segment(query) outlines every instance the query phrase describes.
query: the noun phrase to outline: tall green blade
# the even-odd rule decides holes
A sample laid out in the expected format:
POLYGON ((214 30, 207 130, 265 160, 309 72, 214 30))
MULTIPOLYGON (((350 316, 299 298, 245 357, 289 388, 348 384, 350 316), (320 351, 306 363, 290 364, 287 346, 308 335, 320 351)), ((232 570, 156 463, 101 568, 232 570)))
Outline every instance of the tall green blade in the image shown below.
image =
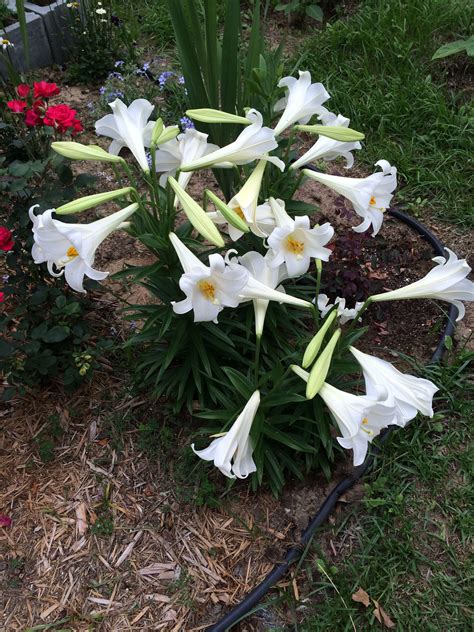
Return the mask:
POLYGON ((217 48, 218 44, 217 33, 217 23, 216 0, 204 0, 205 28, 206 58, 204 63, 206 67, 206 71, 207 90, 211 107, 218 109, 220 106, 219 99, 218 68, 218 61, 217 48))
POLYGON ((225 18, 222 46, 221 73, 221 99, 222 109, 228 112, 235 113, 235 109, 237 101, 237 83, 239 79, 239 50, 240 18, 240 0, 227 0, 225 18))
POLYGON ((29 48, 28 35, 27 31, 26 14, 24 4, 24 0, 16 0, 16 10, 20 27, 24 51, 26 65, 28 69, 30 64, 29 48))

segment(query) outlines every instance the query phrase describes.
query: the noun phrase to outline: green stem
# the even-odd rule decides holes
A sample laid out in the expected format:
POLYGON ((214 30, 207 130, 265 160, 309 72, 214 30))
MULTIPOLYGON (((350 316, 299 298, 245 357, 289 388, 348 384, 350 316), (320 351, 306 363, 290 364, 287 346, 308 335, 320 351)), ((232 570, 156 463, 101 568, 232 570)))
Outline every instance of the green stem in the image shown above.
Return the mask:
POLYGON ((261 343, 261 335, 259 335, 256 339, 255 355, 254 364, 254 376, 256 388, 258 388, 259 376, 260 357, 261 343))
POLYGON ((369 297, 363 304, 362 306, 356 315, 351 324, 348 328, 346 332, 346 335, 350 333, 356 326, 361 316, 367 309, 372 303, 372 297, 369 297))
POLYGON ((288 199, 292 199, 293 196, 299 187, 304 177, 304 175, 302 171, 301 170, 290 193, 288 197, 288 199))
POLYGON ((319 316, 318 299, 320 291, 321 284, 322 270, 322 263, 320 259, 315 259, 316 268, 317 272, 316 283, 316 293, 315 297, 316 317, 316 323, 319 328, 319 316))

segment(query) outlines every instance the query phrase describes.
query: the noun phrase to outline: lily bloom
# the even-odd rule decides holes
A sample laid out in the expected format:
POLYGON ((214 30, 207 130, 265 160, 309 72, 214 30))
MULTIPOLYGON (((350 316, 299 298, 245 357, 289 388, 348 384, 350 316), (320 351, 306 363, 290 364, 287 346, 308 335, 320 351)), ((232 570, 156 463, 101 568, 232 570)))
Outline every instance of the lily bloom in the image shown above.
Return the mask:
MULTIPOLYGON (((368 445, 385 428, 396 423, 396 411, 395 407, 388 398, 388 391, 384 388, 378 388, 374 398, 367 395, 359 396, 340 390, 325 382, 318 392, 337 424, 342 436, 337 438, 338 443, 344 448, 353 450, 353 466, 361 465, 365 459, 368 449, 368 445)), ((307 383, 310 374, 297 365, 291 365, 291 369, 307 383)))
MULTIPOLYGON (((189 163, 219 149, 217 145, 207 142, 208 135, 200 132, 194 129, 188 129, 183 133, 179 134, 176 138, 162 144, 155 154, 155 163, 157 172, 162 172, 159 182, 162 187, 166 186, 166 182, 169 176, 174 177, 183 164, 189 163)), ((178 179, 179 185, 184 189, 186 189, 193 172, 180 172, 178 179)))
POLYGON ((345 307, 346 303, 346 299, 341 297, 337 297, 334 304, 329 303, 329 297, 325 294, 319 294, 317 301, 317 306, 321 313, 321 316, 324 318, 334 305, 337 305, 337 315, 341 325, 345 324, 350 320, 355 319, 360 309, 364 303, 362 302, 356 302, 354 308, 350 309, 345 307))
MULTIPOLYGON (((290 169, 296 169, 316 160, 323 159, 327 161, 333 160, 341 156, 345 158, 346 162, 346 168, 348 169, 352 167, 354 163, 354 158, 351 151, 361 149, 361 145, 359 141, 351 142, 346 142, 338 141, 324 136, 320 136, 313 146, 291 165, 290 169)), ((341 115, 336 115, 330 112, 319 117, 325 125, 340 127, 348 127, 351 120, 341 115)))
POLYGON ((299 71, 299 79, 292 77, 284 77, 278 82, 278 87, 287 87, 287 94, 274 105, 274 111, 284 111, 275 129, 275 135, 278 136, 287 128, 297 122, 301 124, 306 124, 314 114, 321 113, 325 110, 321 105, 330 98, 329 94, 321 83, 311 83, 311 74, 307 71, 299 71))
POLYGON ((95 280, 103 280, 109 273, 96 270, 92 267, 97 248, 110 233, 119 228, 122 223, 135 212, 138 207, 135 203, 119 211, 89 224, 81 224, 65 223, 52 218, 53 210, 47 210, 42 215, 36 216, 34 210, 38 205, 32 206, 29 210, 29 215, 33 225, 34 244, 32 250, 33 259, 36 264, 47 262, 48 270, 52 276, 58 277, 64 273, 66 281, 71 288, 79 292, 85 293, 83 286, 84 275, 95 280))
POLYGON ((296 277, 306 273, 309 267, 311 258, 316 258, 327 262, 332 251, 324 246, 333 238, 334 230, 329 223, 310 229, 310 221, 308 216, 298 216, 293 219, 287 214, 283 201, 270 198, 269 202, 276 220, 276 227, 272 232, 267 240, 271 250, 269 257, 269 267, 277 267, 285 261, 289 278, 296 277))
POLYGON ((309 302, 286 294, 284 288, 280 285, 282 281, 288 277, 285 264, 271 268, 268 265, 268 260, 258 252, 251 251, 238 258, 239 264, 248 270, 249 276, 247 283, 241 293, 247 300, 252 299, 254 308, 255 318, 255 326, 257 338, 262 335, 267 308, 270 300, 274 300, 278 302, 307 308, 312 306, 309 302), (268 298, 264 298, 266 294, 268 298))
POLYGON ((383 387, 387 389, 391 403, 394 403, 396 411, 396 424, 403 427, 416 416, 418 412, 433 418, 432 400, 434 395, 439 389, 429 380, 402 373, 390 363, 379 358, 364 353, 353 347, 349 347, 351 352, 360 364, 364 377, 367 395, 371 397, 376 394, 378 388, 383 387))
POLYGON ((356 232, 365 232, 371 224, 373 228, 372 236, 376 236, 382 225, 384 211, 389 208, 390 202, 393 196, 393 192, 397 186, 396 177, 397 170, 385 160, 379 160, 375 165, 382 167, 382 172, 377 172, 365 178, 353 178, 330 175, 306 169, 302 170, 305 175, 331 188, 351 201, 357 214, 363 218, 363 222, 352 229, 356 232))
POLYGON ((209 266, 207 266, 194 255, 181 241, 175 233, 170 233, 169 237, 183 268, 184 272, 179 281, 180 289, 187 295, 184 300, 172 303, 174 312, 178 314, 183 314, 194 310, 194 322, 203 322, 212 321, 217 323, 218 314, 226 307, 237 307, 240 302, 239 291, 243 289, 248 279, 248 272, 241 266, 232 267, 227 266, 222 256, 218 254, 210 254, 209 259, 209 266))
POLYGON ((461 301, 474 301, 474 283, 466 278, 472 270, 465 259, 458 259, 457 255, 448 248, 445 248, 449 257, 438 256, 433 259, 438 265, 428 272, 426 276, 419 280, 404 287, 370 297, 372 301, 377 302, 408 299, 429 298, 448 302, 456 306, 458 310, 457 322, 465 316, 465 307, 461 301))
POLYGON ((113 113, 104 116, 95 123, 96 134, 107 136, 113 139, 109 149, 110 154, 118 155, 123 147, 128 147, 144 172, 148 172, 149 168, 145 148, 151 146, 151 136, 155 125, 155 121, 148 121, 155 107, 145 99, 136 99, 127 107, 119 98, 109 104, 113 113))
POLYGON ((252 109, 247 112, 246 117, 251 123, 239 135, 235 141, 201 158, 182 165, 181 171, 190 171, 210 167, 230 168, 236 165, 242 165, 250 163, 256 160, 265 160, 274 164, 283 172, 285 165, 277 156, 269 156, 268 152, 276 148, 278 144, 275 138, 274 130, 263 126, 263 118, 260 112, 252 109))
POLYGON ((229 430, 224 435, 214 439, 208 447, 202 450, 196 450, 193 443, 191 447, 197 456, 206 461, 213 461, 215 466, 227 477, 244 479, 251 473, 255 472, 257 468, 252 456, 253 450, 250 435, 251 428, 260 403, 260 393, 257 389, 252 395, 246 405, 229 430))

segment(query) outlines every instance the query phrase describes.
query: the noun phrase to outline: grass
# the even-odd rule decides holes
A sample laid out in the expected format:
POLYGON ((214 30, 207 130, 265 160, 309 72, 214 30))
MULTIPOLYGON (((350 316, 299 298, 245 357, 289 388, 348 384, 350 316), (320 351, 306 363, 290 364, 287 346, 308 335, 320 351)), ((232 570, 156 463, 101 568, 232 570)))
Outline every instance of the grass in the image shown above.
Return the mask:
POLYGON ((468 176, 471 148, 469 136, 469 114, 472 122, 472 106, 467 101, 467 91, 463 91, 462 84, 468 84, 468 70, 473 61, 464 55, 431 62, 432 55, 440 45, 469 35, 474 9, 469 0, 389 0, 365 0, 354 15, 330 24, 325 31, 307 39, 299 52, 305 57, 299 67, 310 69, 314 80, 323 82, 332 96, 328 108, 351 118, 351 126, 366 133, 366 146, 356 155, 369 166, 383 157, 398 167, 401 181, 396 200, 433 208, 447 220, 466 225, 472 222, 468 176), (453 73, 459 90, 452 90, 448 84, 453 73))
POLYGON ((323 550, 316 544, 324 540, 320 531, 301 567, 297 580, 304 602, 293 602, 288 592, 286 599, 294 613, 304 611, 304 622, 291 628, 302 632, 333 630, 380 630, 382 626, 375 618, 373 604, 367 608, 351 600, 351 596, 361 587, 380 604, 394 622, 397 630, 471 630, 473 610, 470 589, 474 568, 467 552, 474 533, 473 517, 470 509, 474 500, 472 478, 474 455, 469 445, 469 425, 473 410, 467 367, 474 355, 463 352, 449 364, 424 369, 425 376, 439 386, 434 419, 421 418, 395 433, 384 448, 376 469, 365 481, 364 500, 335 525, 325 527, 326 533, 339 551, 337 557, 323 550))

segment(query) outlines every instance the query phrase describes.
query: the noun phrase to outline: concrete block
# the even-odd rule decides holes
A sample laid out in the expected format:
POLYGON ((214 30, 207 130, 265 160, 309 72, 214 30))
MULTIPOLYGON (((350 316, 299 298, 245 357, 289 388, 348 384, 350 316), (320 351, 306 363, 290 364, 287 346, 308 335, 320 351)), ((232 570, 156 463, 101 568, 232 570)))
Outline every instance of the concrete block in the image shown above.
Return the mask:
POLYGON ((41 16, 43 20, 44 25, 53 57, 54 63, 62 64, 69 58, 72 51, 71 42, 71 38, 72 34, 69 27, 71 15, 71 10, 66 7, 67 0, 59 0, 43 7, 25 1, 25 6, 26 10, 41 16))
MULTIPOLYGON (((6 39, 13 43, 14 47, 8 49, 12 63, 18 71, 24 71, 30 68, 43 67, 53 64, 53 57, 43 20, 39 15, 27 12, 26 15, 26 20, 29 49, 29 66, 28 66, 24 52, 21 32, 19 23, 13 24, 5 28, 3 34, 6 39)), ((7 76, 5 65, 0 62, 0 72, 4 77, 7 76)))

